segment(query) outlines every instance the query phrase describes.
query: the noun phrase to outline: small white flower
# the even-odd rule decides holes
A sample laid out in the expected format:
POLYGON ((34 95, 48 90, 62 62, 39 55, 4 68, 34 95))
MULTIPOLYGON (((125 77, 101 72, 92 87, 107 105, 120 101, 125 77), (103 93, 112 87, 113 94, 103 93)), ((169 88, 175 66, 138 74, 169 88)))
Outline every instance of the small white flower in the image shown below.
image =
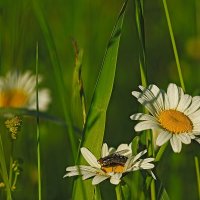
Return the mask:
MULTIPOLYGON (((36 109, 36 76, 34 75, 29 71, 26 72, 22 74, 23 73, 19 73, 15 72, 10 72, 4 77, 0 77, 0 107, 8 107, 21 108, 36 109)), ((48 89, 39 89, 38 91, 39 105, 39 110, 43 111, 47 110, 49 104, 51 100, 50 95, 50 93, 48 89)), ((38 81, 40 84, 41 80, 41 76, 38 77, 38 81)))
MULTIPOLYGON (((83 156, 90 166, 81 165, 77 166, 71 166, 66 168, 67 174, 63 177, 69 177, 78 175, 82 175, 82 179, 84 180, 93 177, 92 184, 95 185, 109 178, 110 179, 110 183, 117 185, 121 180, 123 174, 141 169, 150 169, 154 168, 154 164, 150 163, 154 160, 154 158, 140 159, 140 157, 144 155, 147 151, 146 149, 135 156, 132 155, 131 144, 129 145, 125 144, 121 144, 117 149, 112 148, 108 148, 107 144, 105 142, 102 147, 101 158, 102 159, 108 158, 108 160, 113 158, 113 155, 118 155, 115 157, 127 158, 124 160, 126 160, 124 164, 116 164, 104 165, 100 162, 100 158, 98 161, 97 159, 87 148, 83 147, 81 148, 81 152, 83 156)), ((153 177, 155 177, 151 171, 150 171, 153 177)))
POLYGON ((132 93, 143 106, 149 111, 151 115, 142 113, 133 114, 130 118, 133 120, 143 120, 135 126, 135 131, 141 131, 151 129, 156 129, 160 132, 156 140, 156 145, 161 146, 165 143, 170 140, 171 145, 174 152, 179 153, 182 147, 182 143, 186 144, 190 144, 192 139, 193 139, 199 142, 200 128, 200 96, 196 96, 192 97, 188 94, 184 94, 183 90, 175 84, 170 83, 167 89, 167 93, 159 88, 155 85, 150 85, 146 88, 139 86, 141 92, 133 91, 132 93))

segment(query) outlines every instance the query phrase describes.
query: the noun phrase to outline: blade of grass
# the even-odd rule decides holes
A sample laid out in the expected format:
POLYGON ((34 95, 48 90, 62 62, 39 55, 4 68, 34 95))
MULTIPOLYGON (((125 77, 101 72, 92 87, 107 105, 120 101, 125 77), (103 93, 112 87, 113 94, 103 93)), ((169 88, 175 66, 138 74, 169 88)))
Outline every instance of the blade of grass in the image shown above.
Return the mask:
POLYGON ((167 4, 166 0, 163 0, 164 10, 165 10, 165 14, 167 21, 167 23, 169 30, 171 40, 174 54, 177 67, 179 77, 181 86, 185 92, 185 86, 184 82, 181 68, 179 58, 177 49, 175 40, 172 27, 170 18, 167 4))
MULTIPOLYGON (((145 37, 144 14, 143 16, 143 0, 135 0, 135 6, 136 20, 138 35, 140 44, 139 59, 139 64, 141 76, 142 85, 145 87, 147 86, 147 75, 146 56, 145 37)), ((146 131, 146 146, 148 150, 148 154, 149 156, 153 155, 154 157, 154 150, 152 133, 150 131, 146 131)), ((156 199, 155 184, 154 178, 153 180, 152 178, 151 185, 151 199, 154 200, 156 199)))
MULTIPOLYGON (((38 179, 38 199, 41 200, 42 198, 41 180, 41 164, 40 147, 40 135, 39 120, 39 116, 38 114, 36 118, 37 126, 37 163, 38 179)), ((39 102, 38 95, 38 44, 37 42, 36 49, 36 110, 38 113, 39 109, 39 105, 38 100, 39 102)))
POLYGON ((69 101, 68 103, 63 94, 67 93, 66 92, 65 85, 64 83, 62 70, 60 65, 59 60, 56 49, 56 44, 55 46, 54 40, 51 34, 51 32, 45 17, 40 5, 40 1, 34 0, 33 1, 33 8, 38 21, 44 36, 44 38, 46 41, 47 47, 49 51, 50 58, 53 68, 58 91, 65 118, 65 122, 67 126, 69 139, 70 141, 72 152, 74 160, 75 160, 77 151, 77 145, 73 131, 72 123, 69 110, 68 111, 67 105, 71 105, 69 101))
POLYGON ((121 184, 120 183, 115 187, 116 195, 116 199, 119 200, 124 200, 122 192, 121 184))
POLYGON ((6 194, 7 192, 6 199, 8 200, 12 200, 11 189, 10 187, 8 174, 6 165, 5 156, 3 145, 2 137, 0 133, 0 161, 2 176, 4 182, 6 187, 6 194))
MULTIPOLYGON (((104 135, 106 118, 106 113, 111 95, 114 81, 118 52, 119 45, 122 28, 127 2, 127 0, 122 7, 112 33, 109 41, 107 47, 101 68, 99 74, 95 88, 90 107, 88 113, 81 143, 81 146, 87 147, 96 157, 100 156, 101 148, 102 143, 104 135)), ((83 181, 83 188, 81 187, 82 179, 76 180, 73 195, 73 200, 77 200, 81 199, 82 195, 82 190, 86 191, 86 200, 93 199, 94 193, 94 186, 92 186, 90 181, 83 181)), ((84 164, 84 161, 81 157, 80 162, 84 164)))
POLYGON ((198 158, 196 155, 194 158, 195 162, 196 174, 197 180, 198 194, 199 200, 200 198, 200 171, 198 158))

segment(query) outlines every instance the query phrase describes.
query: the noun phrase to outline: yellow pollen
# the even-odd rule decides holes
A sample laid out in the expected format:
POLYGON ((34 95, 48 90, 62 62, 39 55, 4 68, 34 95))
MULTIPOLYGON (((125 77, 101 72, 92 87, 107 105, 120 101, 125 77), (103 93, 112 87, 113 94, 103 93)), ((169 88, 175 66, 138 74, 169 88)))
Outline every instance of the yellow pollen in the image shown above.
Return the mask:
POLYGON ((105 166, 101 168, 105 173, 112 173, 110 172, 118 173, 122 173, 124 169, 124 166, 120 165, 116 165, 118 166, 105 166))
POLYGON ((22 107, 26 106, 28 99, 28 95, 22 90, 16 89, 12 89, 14 90, 2 91, 0 94, 0 107, 22 107))
POLYGON ((158 118, 160 123, 163 128, 172 133, 177 134, 183 133, 190 132, 192 131, 193 127, 192 121, 183 113, 179 111, 170 109, 171 110, 165 110, 161 112, 158 118))

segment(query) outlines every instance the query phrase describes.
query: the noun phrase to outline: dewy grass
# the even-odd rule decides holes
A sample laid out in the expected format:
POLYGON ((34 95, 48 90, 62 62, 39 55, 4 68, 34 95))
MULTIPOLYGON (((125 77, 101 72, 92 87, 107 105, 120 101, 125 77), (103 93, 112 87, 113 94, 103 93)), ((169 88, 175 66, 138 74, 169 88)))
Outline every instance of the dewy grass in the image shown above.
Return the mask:
MULTIPOLYGON (((39 120, 39 116, 38 113, 36 119, 37 123, 37 161, 38 177, 38 200, 41 200, 42 198, 41 181, 41 165, 40 148, 40 133, 39 120)), ((37 114, 39 111, 39 107, 38 90, 38 44, 37 42, 36 49, 36 106, 37 114)))

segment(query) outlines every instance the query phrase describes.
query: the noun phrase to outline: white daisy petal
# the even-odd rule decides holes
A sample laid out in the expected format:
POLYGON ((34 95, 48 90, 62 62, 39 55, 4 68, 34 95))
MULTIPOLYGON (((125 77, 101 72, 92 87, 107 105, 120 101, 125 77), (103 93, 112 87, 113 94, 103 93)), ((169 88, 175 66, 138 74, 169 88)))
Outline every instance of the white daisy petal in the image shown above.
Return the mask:
POLYGON ((192 102, 189 108, 186 109, 184 113, 187 115, 189 115, 196 111, 196 110, 200 108, 200 96, 196 96, 192 98, 192 102))
POLYGON ((115 185, 120 184, 118 183, 122 180, 120 180, 122 176, 122 174, 121 173, 117 173, 113 175, 112 175, 110 179, 110 183, 114 184, 115 185))
POLYGON ((142 156, 147 153, 147 150, 144 150, 142 151, 135 156, 133 158, 131 162, 133 163, 137 160, 142 156))
POLYGON ((102 147, 101 157, 105 157, 105 156, 109 155, 108 146, 105 142, 102 147))
POLYGON ((183 112, 190 106, 192 99, 192 97, 190 95, 186 94, 184 95, 180 98, 180 99, 179 103, 177 107, 177 110, 183 112))
POLYGON ((156 123, 151 121, 141 121, 143 122, 139 122, 135 127, 135 131, 137 132, 146 130, 156 128, 160 128, 159 124, 156 123))
POLYGON ((162 131, 158 136, 156 141, 156 145, 161 146, 169 140, 172 136, 172 134, 166 131, 162 131))
POLYGON ((195 140, 200 144, 200 138, 197 138, 196 136, 195 140))
POLYGON ((177 138, 176 134, 174 134, 170 140, 171 145, 174 152, 176 153, 180 153, 182 147, 182 143, 181 143, 180 139, 177 138))
POLYGON ((186 133, 180 133, 182 134, 177 134, 178 139, 180 139, 182 143, 186 144, 190 144, 191 142, 191 137, 186 133))
POLYGON ((141 93, 137 91, 133 91, 132 94, 134 97, 139 98, 139 97, 141 94, 141 93))
POLYGON ((81 152, 83 156, 88 163, 89 164, 93 167, 100 168, 101 168, 101 165, 98 163, 96 158, 87 148, 83 147, 81 148, 81 152))
POLYGON ((179 102, 179 99, 180 95, 178 86, 176 84, 170 83, 167 89, 167 94, 169 98, 169 102, 170 106, 171 109, 175 109, 177 106, 179 102))
POLYGON ((82 180, 85 180, 90 178, 96 175, 96 173, 92 173, 88 172, 88 173, 83 175, 82 178, 82 180))
POLYGON ((109 176, 96 175, 93 179, 92 181, 92 185, 96 185, 105 180, 109 178, 109 176))
POLYGON ((130 116, 131 121, 132 120, 146 120, 155 121, 156 123, 156 121, 155 117, 154 117, 150 115, 141 113, 137 113, 130 116))

